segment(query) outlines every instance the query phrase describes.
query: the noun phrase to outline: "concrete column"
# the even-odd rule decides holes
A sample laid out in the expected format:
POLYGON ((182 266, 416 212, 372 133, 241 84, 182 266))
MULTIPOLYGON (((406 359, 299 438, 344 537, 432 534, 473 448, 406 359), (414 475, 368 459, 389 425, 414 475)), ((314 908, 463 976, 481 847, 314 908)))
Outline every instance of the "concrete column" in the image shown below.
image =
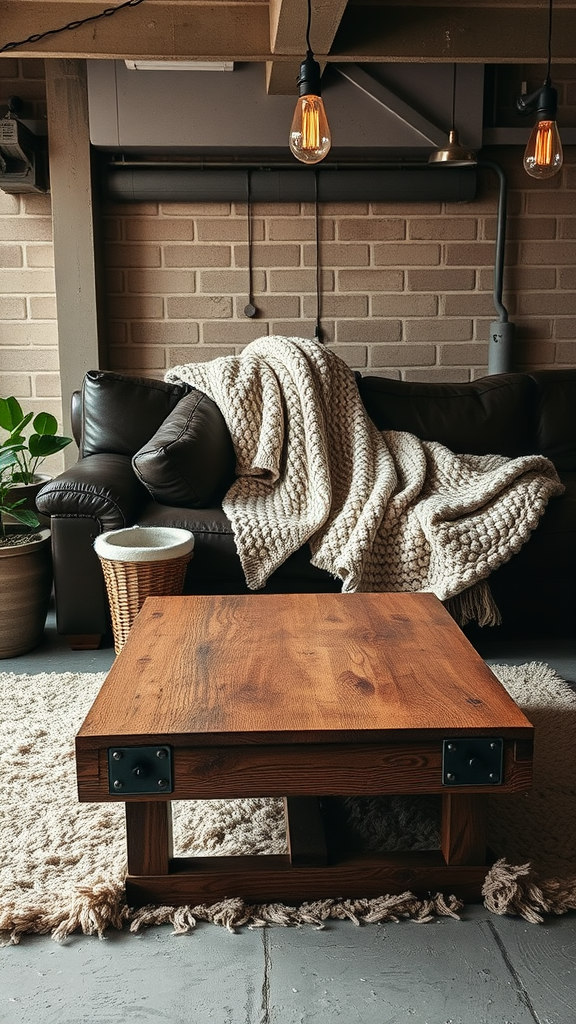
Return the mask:
MULTIPOLYGON (((100 262, 97 255, 99 217, 93 189, 92 164, 89 136, 86 67, 85 60, 51 58, 45 61, 50 175, 50 188, 52 201, 56 295, 64 434, 70 434, 70 402, 72 392, 80 386, 86 371, 103 366, 103 346, 97 284, 100 276, 100 262)), ((71 446, 64 451, 68 463, 75 460, 75 451, 70 451, 71 446)))

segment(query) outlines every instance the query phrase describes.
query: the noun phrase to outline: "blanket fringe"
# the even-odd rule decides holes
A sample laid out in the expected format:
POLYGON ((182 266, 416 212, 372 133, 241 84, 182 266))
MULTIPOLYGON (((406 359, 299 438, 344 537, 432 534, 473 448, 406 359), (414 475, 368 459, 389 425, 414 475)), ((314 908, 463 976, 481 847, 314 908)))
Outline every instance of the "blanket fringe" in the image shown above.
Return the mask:
POLYGON ((495 626, 501 623, 501 615, 492 594, 487 580, 481 580, 462 592, 450 598, 444 602, 446 608, 455 620, 461 627, 472 621, 476 621, 479 626, 495 626))
POLYGON ((494 914, 519 916, 532 923, 542 923, 546 914, 560 915, 576 909, 576 876, 565 879, 538 879, 528 862, 522 865, 509 865, 505 859, 499 859, 492 867, 486 877, 482 890, 485 907, 494 914))

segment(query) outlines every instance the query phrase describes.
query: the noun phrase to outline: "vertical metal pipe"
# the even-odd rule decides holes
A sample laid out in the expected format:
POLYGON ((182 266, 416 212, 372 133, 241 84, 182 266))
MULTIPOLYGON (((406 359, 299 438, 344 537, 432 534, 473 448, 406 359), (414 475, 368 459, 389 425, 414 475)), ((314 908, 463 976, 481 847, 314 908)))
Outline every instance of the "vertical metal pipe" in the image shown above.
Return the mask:
POLYGON ((493 299, 499 319, 490 323, 490 331, 488 357, 488 374, 510 372, 513 367, 513 351, 515 332, 515 325, 508 320, 508 312, 502 301, 504 267, 507 200, 507 184, 503 169, 495 162, 488 160, 480 160, 477 165, 491 170, 498 176, 499 192, 497 214, 497 225, 494 264, 493 299))

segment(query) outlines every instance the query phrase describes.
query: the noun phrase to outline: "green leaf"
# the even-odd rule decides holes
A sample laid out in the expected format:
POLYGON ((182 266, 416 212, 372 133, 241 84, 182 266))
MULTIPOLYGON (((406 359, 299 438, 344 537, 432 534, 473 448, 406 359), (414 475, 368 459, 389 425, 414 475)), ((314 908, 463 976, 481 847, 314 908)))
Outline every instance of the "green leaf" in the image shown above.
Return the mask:
POLYGON ((11 465, 17 460, 14 453, 24 451, 26 446, 22 443, 13 443, 10 438, 0 447, 0 452, 5 454, 9 451, 14 455, 14 459, 11 465))
POLYGON ((33 427, 37 434, 42 435, 55 435, 57 430, 57 420, 53 415, 45 412, 41 412, 34 418, 33 427))
POLYGON ((44 458, 58 452, 71 443, 71 439, 66 437, 55 435, 47 435, 31 434, 28 442, 30 453, 33 458, 44 458))
POLYGON ((0 398, 0 426, 11 432, 20 424, 23 418, 23 414, 21 406, 13 396, 8 398, 0 398))
POLYGON ((13 432, 3 443, 2 447, 9 447, 15 450, 22 450, 25 446, 25 438, 18 432, 13 432))
POLYGON ((17 463, 17 459, 12 449, 4 450, 5 451, 0 450, 0 470, 6 469, 16 464, 17 463))
POLYGON ((14 518, 18 522, 28 527, 34 528, 38 527, 40 522, 38 516, 33 511, 27 510, 20 510, 13 507, 5 506, 4 511, 14 518))

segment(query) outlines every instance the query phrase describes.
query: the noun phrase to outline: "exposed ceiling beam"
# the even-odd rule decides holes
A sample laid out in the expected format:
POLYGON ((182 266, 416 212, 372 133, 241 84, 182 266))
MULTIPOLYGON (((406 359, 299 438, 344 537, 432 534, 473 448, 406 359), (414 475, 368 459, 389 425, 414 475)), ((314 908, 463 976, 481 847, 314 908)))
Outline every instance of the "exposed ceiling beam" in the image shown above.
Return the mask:
MULTIPOLYGON (((271 49, 274 54, 306 54, 307 0, 269 0, 271 49)), ((313 52, 325 54, 329 52, 347 5, 347 0, 325 0, 321 3, 313 2, 312 9, 310 39, 313 52)))
MULTIPOLYGON (((277 95, 296 94, 296 80, 299 70, 299 66, 306 53, 307 0, 270 0, 269 6, 270 18, 270 40, 272 52, 277 55, 296 55, 298 59, 293 62, 277 61, 267 62, 266 73, 266 87, 268 93, 277 95)), ((347 0, 325 0, 321 4, 313 3, 312 8, 310 39, 312 48, 315 53, 326 54, 330 52, 333 42, 347 4, 347 0)))
MULTIPOLYGON (((408 61, 486 63, 546 63, 547 19, 541 3, 538 8, 479 4, 432 6, 416 3, 385 5, 362 1, 348 5, 337 33, 329 60, 361 62, 408 61)), ((557 63, 576 63, 576 9, 572 7, 554 10, 553 57, 557 63)))
MULTIPOLYGON (((312 41, 318 61, 363 63, 384 62, 546 63, 546 12, 542 0, 502 0, 460 0, 454 3, 430 0, 373 0, 351 0, 344 9, 344 0, 314 0, 312 41)), ((271 0, 270 15, 267 0, 146 0, 140 4, 68 31, 57 33, 0 54, 0 56, 224 60, 283 63, 290 65, 290 80, 302 56, 306 23, 304 0, 271 0)), ((102 13, 106 0, 22 0, 0 0, 0 46, 64 26, 74 19, 102 13)), ((576 64, 576 0, 558 0, 554 9, 553 62, 576 64)))
POLYGON ((292 62, 280 61, 275 60, 266 62, 266 90, 269 95, 292 95, 297 96, 297 80, 299 73, 300 64, 306 53, 303 53, 300 59, 292 62))
MULTIPOLYGON (((269 34, 268 4, 259 0, 238 0, 208 3, 178 2, 171 0, 145 0, 137 6, 124 8, 113 15, 23 45, 0 56, 71 57, 129 59, 169 59, 263 61, 271 57, 269 34)), ((5 42, 22 39, 67 25, 71 20, 99 14, 106 8, 105 0, 82 0, 71 5, 67 0, 0 0, 0 50, 5 42)))

